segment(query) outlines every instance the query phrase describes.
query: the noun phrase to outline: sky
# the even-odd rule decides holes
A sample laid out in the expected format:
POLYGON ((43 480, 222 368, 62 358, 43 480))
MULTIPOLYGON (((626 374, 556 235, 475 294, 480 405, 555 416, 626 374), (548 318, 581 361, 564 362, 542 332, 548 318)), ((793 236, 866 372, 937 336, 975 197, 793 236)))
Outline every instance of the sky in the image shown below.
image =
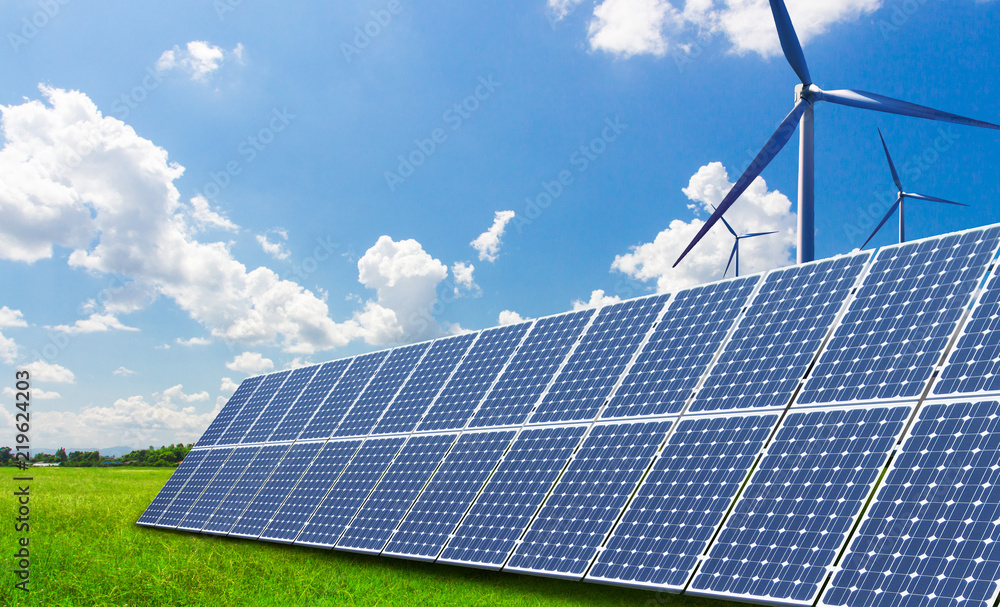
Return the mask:
MULTIPOLYGON (((14 443, 14 371, 32 373, 31 438, 36 448, 95 448, 195 442, 243 378, 268 372, 722 279, 734 240, 720 223, 676 270, 673 261, 793 105, 797 78, 782 56, 766 0, 514 0, 504 3, 369 1, 280 5, 240 0, 152 1, 8 0, 0 18, 0 370, 0 435, 14 443)), ((823 89, 862 89, 987 121, 1000 122, 1000 0, 786 0, 815 81, 823 89)), ((821 104, 816 109, 816 256, 823 259, 860 247, 897 195, 877 134, 881 128, 907 190, 967 203, 972 207, 908 203, 906 234, 911 239, 1000 222, 1000 133, 821 104)), ((794 138, 725 216, 739 233, 778 232, 742 243, 740 273, 758 272, 795 263, 798 138, 794 138)), ((883 246, 897 241, 895 217, 868 245, 883 246)))

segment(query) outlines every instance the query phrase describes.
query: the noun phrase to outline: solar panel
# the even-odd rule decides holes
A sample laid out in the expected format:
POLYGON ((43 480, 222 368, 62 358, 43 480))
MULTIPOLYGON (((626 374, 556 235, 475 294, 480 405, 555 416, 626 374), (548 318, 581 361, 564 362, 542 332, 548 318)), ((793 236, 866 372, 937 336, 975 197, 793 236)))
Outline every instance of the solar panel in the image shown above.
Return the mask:
POLYGON ((341 437, 366 436, 378 420, 380 413, 387 408, 428 348, 427 342, 398 348, 390 353, 385 363, 378 371, 347 413, 333 436, 341 437))
POLYGON ((537 423, 590 420, 595 417, 660 314, 669 296, 659 295, 614 304, 601 309, 535 412, 531 416, 529 423, 537 423))
POLYGON ((244 380, 236 390, 199 440, 196 447, 203 447, 215 445, 218 439, 225 431, 231 422, 239 413, 246 402, 254 392, 265 376, 256 376, 244 380))
POLYGON ((188 453, 160 491, 138 520, 137 525, 154 525, 167 507, 198 467, 201 462, 209 452, 208 450, 193 450, 188 453))
POLYGON ((464 428, 476 407, 493 384, 532 324, 531 321, 482 331, 466 357, 437 397, 417 427, 417 431, 444 431, 464 428))
POLYGON ((828 606, 881 607, 940 606, 991 607, 997 602, 1000 574, 1000 408, 997 400, 979 400, 971 402, 924 405, 852 540, 819 604, 828 606))
POLYGON ((466 433, 461 436, 427 486, 415 502, 384 550, 384 554, 426 560, 434 560, 496 466, 516 434, 515 430, 466 433))
POLYGON ((584 435, 587 426, 529 428, 521 432, 441 553, 439 561, 496 569, 501 568, 584 435))
POLYGON ((694 412, 787 407, 870 257, 870 251, 775 271, 768 274, 691 404, 688 411, 694 412))
POLYGON ((435 341, 423 359, 373 430, 373 434, 407 433, 413 430, 430 404, 454 370, 460 360, 475 338, 477 334, 469 333, 435 341))
POLYGON ((331 436, 358 395, 368 384, 387 356, 388 351, 381 351, 356 357, 342 377, 325 399, 299 436, 297 440, 325 439, 331 436))
POLYGON ((257 538, 290 493, 323 446, 323 443, 303 443, 294 445, 288 450, 264 485, 250 503, 230 531, 229 535, 251 538, 257 538))
POLYGON ((227 534, 267 480, 284 454, 289 450, 290 445, 264 445, 250 463, 202 528, 202 533, 227 534))
POLYGON ((352 359, 343 359, 323 364, 296 401, 289 409, 287 413, 269 439, 270 442, 293 440, 299 435, 347 368, 352 359))
POLYGON ((782 421, 775 436, 736 503, 688 590, 693 594, 794 605, 812 605, 851 532, 912 412, 912 405, 791 412, 782 421))
POLYGON ((232 421, 227 428, 219 438, 218 445, 226 445, 237 444, 256 420, 259 415, 284 382, 291 371, 283 371, 265 376, 259 387, 247 401, 239 413, 232 421))
POLYGON ((672 299, 663 318, 657 325, 639 356, 612 397, 601 418, 606 419, 679 413, 687 401, 759 282, 761 276, 751 276, 681 291, 672 299))
POLYGON ((397 456, 364 504, 357 513, 336 545, 337 550, 376 553, 381 551, 421 490, 433 474, 457 436, 456 434, 441 435, 423 435, 410 438, 397 456))
POLYGON ((470 427, 483 427, 521 424, 526 419, 574 345, 578 340, 594 314, 594 310, 590 309, 537 320, 526 338, 471 420, 470 427))
POLYGON ((1000 320, 1000 269, 998 265, 991 280, 978 299, 970 317, 962 329, 957 343, 950 353, 940 376, 931 392, 937 396, 959 394, 993 393, 1000 392, 1000 320))
POLYGON ((278 392, 277 392, 240 442, 244 444, 255 443, 267 441, 291 406, 298 398, 317 371, 320 366, 316 365, 310 367, 300 368, 292 371, 278 392))
POLYGON ((366 499, 396 455, 405 439, 401 438, 382 438, 368 440, 362 445, 297 537, 294 543, 326 547, 334 546, 345 528, 366 499))
POLYGON ((190 507, 181 512, 172 525, 180 529, 190 531, 200 531, 229 490, 258 451, 260 447, 252 447, 225 448, 213 450, 196 474, 197 480, 190 507))
POLYGON ((996 253, 1000 228, 991 227, 883 248, 878 253, 862 285, 806 382, 796 401, 802 404, 859 402, 920 397, 971 297, 996 253))
POLYGON ((759 453, 779 420, 777 413, 722 417, 701 416, 681 419, 666 443, 588 574, 587 579, 623 585, 678 591, 683 590, 756 461, 759 453))
POLYGON ((260 535, 259 539, 290 544, 297 536, 314 511, 336 481, 361 444, 360 440, 329 441, 308 468, 260 535))
POLYGON ((187 482, 164 512, 157 522, 157 526, 172 528, 178 526, 192 507, 198 502, 203 491, 224 464, 232 451, 231 447, 212 450, 208 452, 199 466, 190 476, 187 482))

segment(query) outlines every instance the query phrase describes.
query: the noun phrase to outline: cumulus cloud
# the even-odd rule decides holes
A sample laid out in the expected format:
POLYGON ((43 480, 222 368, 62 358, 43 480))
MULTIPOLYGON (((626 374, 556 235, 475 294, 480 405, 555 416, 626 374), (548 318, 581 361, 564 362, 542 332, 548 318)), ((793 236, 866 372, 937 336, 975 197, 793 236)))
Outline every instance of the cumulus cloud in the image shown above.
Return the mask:
POLYGON ((584 0, 548 0, 548 6, 555 20, 560 20, 564 18, 569 14, 573 12, 576 8, 584 0))
MULTIPOLYGON (((721 278, 735 241, 720 221, 675 269, 670 267, 705 222, 696 218, 689 222, 675 220, 651 242, 633 246, 628 253, 616 256, 611 268, 640 281, 656 280, 658 292, 672 292, 721 278)), ((784 266, 793 262, 797 224, 796 214, 791 211, 791 201, 779 191, 768 191, 765 180, 758 177, 726 214, 727 221, 740 233, 778 231, 773 235, 740 241, 740 272, 744 275, 784 266)), ((711 213, 713 204, 718 204, 732 186, 722 163, 714 162, 700 168, 683 191, 694 203, 696 210, 711 213)))
MULTIPOLYGON (((58 392, 52 391, 47 391, 32 387, 31 396, 32 400, 41 400, 58 399, 62 397, 58 392)), ((13 399, 16 399, 16 391, 12 388, 6 386, 3 390, 3 394, 13 399)))
POLYGON ((480 261, 488 261, 492 263, 496 261, 502 244, 502 238, 505 232, 507 224, 514 218, 515 212, 511 210, 495 211, 494 221, 490 228, 475 238, 470 244, 478 253, 480 261))
POLYGON ((523 318, 521 315, 514 311, 508 310, 504 310, 500 312, 498 319, 499 326, 503 326, 520 323, 530 319, 523 318))
POLYGON ((161 71, 168 71, 176 69, 186 72, 191 76, 192 80, 204 82, 222 66, 227 57, 231 57, 241 64, 244 62, 244 48, 241 42, 233 50, 228 52, 205 41, 191 41, 182 49, 178 44, 171 49, 163 52, 156 63, 156 70, 161 71))
POLYGON ((470 294, 474 296, 481 294, 481 289, 475 282, 473 273, 475 268, 471 263, 461 262, 455 262, 452 266, 451 270, 455 285, 454 293, 457 297, 466 294, 470 294))
POLYGON ((225 216, 213 210, 205 197, 199 194, 189 200, 190 209, 189 216, 196 230, 206 230, 211 228, 235 232, 239 230, 239 227, 225 216))
POLYGON ((255 375, 263 373, 274 368, 274 364, 272 360, 264 357, 259 353, 255 352, 245 352, 236 356, 233 361, 226 363, 227 368, 250 375, 255 375))
POLYGON ((163 395, 173 400, 174 399, 181 400, 185 402, 195 402, 206 401, 210 398, 208 392, 204 391, 193 394, 187 394, 183 392, 183 384, 178 384, 163 391, 163 395))
POLYGON ((119 321, 116 317, 110 314, 103 314, 95 313, 84 319, 78 320, 72 325, 57 325, 49 328, 54 330, 68 334, 79 334, 101 332, 106 332, 110 330, 139 331, 139 329, 125 325, 119 321))
POLYGON ((288 237, 287 231, 281 228, 273 228, 262 234, 256 235, 256 239, 264 252, 279 260, 286 260, 290 257, 290 253, 285 246, 285 242, 279 242, 278 239, 282 241, 287 241, 288 237), (268 238, 272 235, 276 236, 275 242, 268 238))
POLYGON ((13 364, 18 360, 20 353, 19 347, 13 339, 0 333, 0 361, 8 365, 13 364))
POLYGON ((224 377, 221 379, 220 392, 223 394, 230 394, 234 392, 238 388, 239 384, 228 377, 224 377))
POLYGON ((124 377, 131 376, 137 374, 137 372, 133 370, 129 369, 124 366, 121 366, 113 371, 113 375, 118 376, 124 377))
POLYGON ((180 338, 176 338, 175 341, 178 344, 184 346, 197 346, 208 345, 212 343, 211 339, 197 337, 193 337, 186 340, 180 338))
POLYGON ((575 300, 572 303, 572 308, 574 311, 592 308, 596 308, 615 303, 620 302, 621 298, 617 296, 607 296, 604 290, 593 290, 589 301, 575 300))
POLYGON ((666 0, 606 0, 594 9, 594 16, 589 27, 589 40, 591 48, 626 57, 639 54, 665 55, 668 47, 665 30, 669 22, 674 30, 680 20, 678 11, 666 0))
POLYGON ((6 306, 4 306, 0 308, 0 328, 15 327, 26 327, 27 324, 23 317, 21 310, 11 309, 6 306))
POLYGON ((23 369, 29 371, 31 378, 37 381, 59 383, 75 383, 75 375, 68 369, 60 365, 43 361, 36 361, 22 366, 23 369))
MULTIPOLYGON (((14 364, 19 356, 19 347, 13 339, 0 333, 0 361, 6 364, 14 364)), ((0 329, 11 327, 26 327, 27 325, 20 310, 12 309, 4 306, 0 308, 0 329)))

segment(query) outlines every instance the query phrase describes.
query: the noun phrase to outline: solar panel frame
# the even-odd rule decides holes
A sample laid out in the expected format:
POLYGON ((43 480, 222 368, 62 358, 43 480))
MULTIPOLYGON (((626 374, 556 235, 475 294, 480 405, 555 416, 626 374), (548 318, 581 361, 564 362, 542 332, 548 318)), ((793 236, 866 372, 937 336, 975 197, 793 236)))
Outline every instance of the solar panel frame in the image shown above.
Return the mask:
POLYGON ((267 442, 274 442, 296 439, 302 432, 352 363, 353 359, 347 358, 321 364, 319 369, 294 403, 289 408, 286 414, 269 438, 267 442))
POLYGON ((281 387, 291 373, 287 370, 266 375, 256 391, 246 402, 240 412, 232 421, 217 442, 218 446, 239 444, 242 439, 281 387))
POLYGON ((389 351, 384 350, 355 357, 348 368, 323 400, 298 436, 297 440, 330 439, 338 426, 357 398, 365 389, 387 359, 389 351))
POLYGON ((234 418, 238 416, 246 402, 253 394, 265 376, 262 375, 245 379, 229 399, 220 412, 213 420, 196 444, 194 448, 206 448, 216 445, 219 438, 223 435, 234 418))
POLYGON ((137 521, 136 524, 144 526, 153 526, 163 513, 200 465, 209 452, 208 448, 200 451, 191 450, 183 459, 180 464, 137 521))
POLYGON ((275 432, 289 410, 298 399, 320 368, 319 364, 293 370, 240 441, 240 444, 248 444, 269 441, 269 437, 275 432))

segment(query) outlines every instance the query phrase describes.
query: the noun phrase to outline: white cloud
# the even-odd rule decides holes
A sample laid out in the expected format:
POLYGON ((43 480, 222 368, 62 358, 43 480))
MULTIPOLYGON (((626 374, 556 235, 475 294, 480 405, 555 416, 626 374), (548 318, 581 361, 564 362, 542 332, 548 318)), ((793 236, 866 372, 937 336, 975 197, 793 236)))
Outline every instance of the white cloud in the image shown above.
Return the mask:
POLYGON ((664 31, 669 23, 672 30, 680 19, 678 11, 666 0, 605 0, 594 9, 594 18, 589 25, 589 39, 591 48, 626 57, 639 54, 649 54, 661 56, 666 53, 668 46, 664 31))
POLYGON ((56 331, 69 334, 79 334, 101 332, 105 332, 111 330, 138 331, 139 329, 122 324, 116 317, 110 314, 101 314, 95 313, 85 319, 78 320, 72 325, 57 325, 50 328, 56 331))
POLYGON ((285 246, 283 242, 272 242, 267 236, 273 234, 282 240, 287 241, 288 237, 287 231, 281 228, 273 228, 261 235, 256 235, 256 239, 264 252, 279 260, 286 260, 290 257, 290 253, 285 246))
POLYGON ((186 402, 195 402, 206 401, 210 398, 208 392, 204 391, 189 395, 183 392, 183 384, 178 384, 163 391, 162 395, 172 400, 177 399, 186 402))
POLYGON ((220 392, 224 394, 230 394, 234 392, 238 388, 239 384, 235 382, 228 377, 224 377, 221 379, 220 392))
MULTIPOLYGON (((13 339, 0 333, 0 361, 6 364, 14 364, 17 360, 19 356, 19 347, 13 339)), ((0 328, 17 327, 26 327, 27 325, 20 310, 12 309, 4 306, 0 308, 0 328)))
POLYGON ((495 262, 498 256, 506 226, 515 217, 515 212, 511 210, 495 211, 494 221, 490 228, 485 232, 476 237, 470 244, 478 253, 481 261, 495 262))
POLYGON ((233 361, 226 363, 227 368, 250 375, 255 375, 263 373, 274 368, 273 361, 256 352, 245 352, 236 356, 233 361))
POLYGON ((456 285, 454 291, 455 296, 458 297, 466 293, 470 293, 474 296, 481 294, 481 289, 475 282, 473 273, 475 268, 471 263, 461 262, 455 262, 452 266, 451 271, 456 285))
MULTIPOLYGON (((62 397, 58 392, 41 390, 33 387, 31 390, 31 396, 32 400, 41 400, 58 399, 62 397)), ((16 399, 16 391, 12 388, 6 386, 3 390, 3 395, 16 399)))
POLYGON ((19 310, 11 309, 6 306, 0 307, 0 328, 15 327, 26 327, 27 325, 26 321, 24 321, 22 312, 19 310))
POLYGON ((562 19, 575 10, 575 8, 584 0, 548 0, 548 6, 557 21, 562 19))
MULTIPOLYGON (((658 292, 672 292, 721 278, 732 250, 734 239, 720 221, 675 269, 670 267, 705 222, 698 218, 688 223, 676 219, 651 242, 633 246, 630 252, 616 257, 611 268, 640 281, 656 280, 658 292)), ((779 231, 773 235, 740 241, 741 274, 745 275, 788 265, 793 261, 792 255, 796 244, 796 215, 791 210, 791 201, 779 191, 768 191, 764 180, 758 177, 726 214, 726 218, 738 233, 779 231)), ((683 191, 702 210, 711 214, 713 204, 718 204, 732 186, 722 163, 714 162, 700 168, 683 191)))
POLYGON ((197 337, 193 337, 186 340, 180 338, 176 338, 175 341, 178 344, 184 346, 197 346, 208 345, 212 343, 211 339, 197 337))
POLYGON ((75 383, 75 376, 71 371, 60 365, 52 363, 47 363, 43 361, 36 361, 20 367, 30 372, 31 379, 37 381, 59 383, 75 383))
POLYGON ((137 372, 133 370, 127 368, 123 366, 121 366, 116 369, 113 372, 114 375, 117 376, 125 377, 137 374, 137 372))
POLYGON ((621 298, 617 296, 606 296, 604 290, 593 290, 589 301, 575 300, 572 303, 572 308, 574 311, 591 308, 596 308, 615 303, 620 302, 621 298))
POLYGON ((499 326, 504 326, 523 322, 528 319, 523 318, 521 315, 514 311, 508 310, 504 310, 500 312, 498 319, 499 326))
POLYGON ((172 49, 164 51, 156 63, 156 70, 161 71, 169 71, 177 68, 190 74, 192 80, 204 82, 208 80, 212 73, 217 71, 223 64, 228 54, 240 64, 244 63, 244 56, 245 50, 241 42, 229 53, 220 48, 203 41, 192 41, 187 43, 184 49, 176 44, 172 49))
POLYGON ((0 361, 8 365, 13 364, 16 362, 19 356, 19 348, 15 341, 11 338, 7 337, 0 333, 0 361))
POLYGON ((200 194, 190 199, 189 204, 191 208, 189 216, 197 228, 201 230, 212 228, 235 232, 239 230, 239 227, 225 216, 212 210, 208 200, 200 194))

